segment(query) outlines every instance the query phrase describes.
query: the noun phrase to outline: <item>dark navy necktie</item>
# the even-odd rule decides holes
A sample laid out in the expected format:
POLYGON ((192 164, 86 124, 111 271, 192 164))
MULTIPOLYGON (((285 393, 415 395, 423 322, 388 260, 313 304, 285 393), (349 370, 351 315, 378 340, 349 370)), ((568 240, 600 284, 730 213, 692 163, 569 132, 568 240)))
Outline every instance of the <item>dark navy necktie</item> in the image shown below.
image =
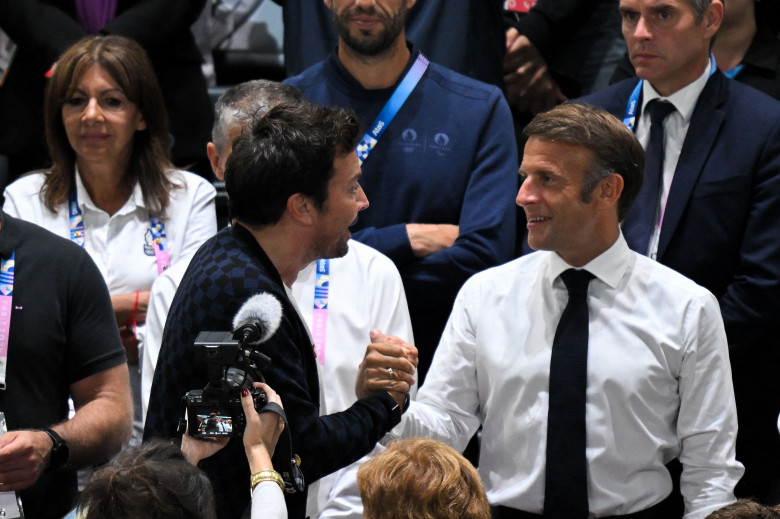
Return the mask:
POLYGON ((589 282, 595 276, 584 270, 569 269, 562 273, 561 277, 569 293, 569 298, 557 327, 553 343, 550 370, 544 510, 544 519, 587 519, 588 513, 585 408, 587 377, 588 321, 587 290, 589 282))
POLYGON ((622 226, 623 233, 630 248, 642 254, 647 254, 657 211, 663 174, 664 152, 664 120, 675 109, 673 105, 667 101, 653 100, 646 107, 651 119, 650 139, 646 151, 644 178, 641 189, 622 226))

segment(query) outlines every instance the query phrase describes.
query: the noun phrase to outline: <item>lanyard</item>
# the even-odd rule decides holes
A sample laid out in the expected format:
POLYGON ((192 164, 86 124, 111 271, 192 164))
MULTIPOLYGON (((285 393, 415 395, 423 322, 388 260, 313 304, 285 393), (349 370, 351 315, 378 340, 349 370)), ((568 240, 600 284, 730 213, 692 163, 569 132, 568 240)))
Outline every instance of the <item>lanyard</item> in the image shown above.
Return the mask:
POLYGON ((744 64, 740 63, 731 69, 723 73, 727 76, 727 77, 731 79, 735 79, 741 72, 744 68, 744 64))
POLYGON ((85 232, 82 213, 78 204, 75 185, 69 198, 69 222, 70 240, 82 247, 84 247, 85 241, 85 232))
POLYGON ((169 247, 168 249, 167 239, 163 222, 154 216, 150 216, 150 228, 153 239, 153 245, 158 271, 158 276, 170 266, 169 247))
POLYGON ((12 305, 12 300, 14 280, 15 262, 15 250, 9 259, 4 259, 0 260, 0 389, 6 389, 6 375, 9 337, 12 305))
POLYGON ((327 323, 328 301, 329 286, 330 282, 329 277, 329 259, 321 259, 316 261, 316 272, 314 292, 312 332, 316 357, 321 365, 324 365, 325 357, 326 333, 327 323))
MULTIPOLYGON (((635 122, 639 96, 642 90, 643 80, 640 80, 632 92, 627 105, 623 122, 633 133, 635 126, 635 122)), ((650 241, 650 249, 648 254, 652 259, 656 259, 657 255, 657 248, 666 208, 666 203, 668 199, 668 193, 667 198, 661 202, 660 214, 650 241)), ((713 75, 716 69, 716 64, 714 54, 710 53, 710 65, 709 78, 713 75)))
MULTIPOLYGON (((623 124, 626 125, 633 133, 635 126, 635 121, 639 98, 641 93, 644 80, 640 79, 629 98, 623 120, 623 124)), ((716 69, 716 64, 714 56, 711 52, 710 55, 710 67, 709 78, 713 75, 716 69)))
POLYGON ((363 137, 357 146, 356 150, 359 161, 361 165, 368 157, 370 153, 377 143, 379 139, 412 92, 427 69, 429 61, 422 53, 418 53, 416 60, 372 124, 371 129, 363 137))
MULTIPOLYGON (((170 266, 169 247, 168 249, 167 239, 163 222, 154 216, 150 216, 150 229, 153 240, 153 247, 157 265, 158 275, 160 274, 170 266)), ((85 230, 82 213, 78 203, 75 185, 69 197, 69 224, 70 240, 82 247, 85 247, 85 230)))

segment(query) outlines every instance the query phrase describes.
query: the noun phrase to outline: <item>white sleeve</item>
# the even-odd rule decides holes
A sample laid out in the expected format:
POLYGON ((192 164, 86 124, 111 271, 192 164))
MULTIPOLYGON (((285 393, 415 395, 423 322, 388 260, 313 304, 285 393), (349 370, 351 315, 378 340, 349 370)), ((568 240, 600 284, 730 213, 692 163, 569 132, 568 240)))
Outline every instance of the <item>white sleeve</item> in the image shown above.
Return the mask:
POLYGON ((19 218, 19 212, 15 198, 12 192, 7 189, 4 192, 4 200, 3 211, 9 215, 13 217, 19 218))
POLYGON ((141 357, 140 363, 141 367, 141 392, 142 416, 145 420, 146 413, 148 408, 154 373, 161 346, 162 338, 168 312, 179 284, 191 258, 184 258, 161 275, 155 280, 151 288, 145 326, 143 347, 140 351, 141 357))
POLYGON ((21 176, 5 188, 3 211, 11 216, 37 224, 45 228, 49 228, 50 219, 58 219, 62 217, 47 211, 40 196, 45 177, 41 172, 21 176))
POLYGON ((735 441, 737 433, 737 419, 726 336, 717 301, 710 293, 693 301, 685 315, 685 327, 688 343, 679 376, 680 409, 678 418, 677 433, 681 445, 680 460, 683 466, 681 481, 681 492, 685 500, 686 519, 702 519, 712 512, 734 501, 733 489, 744 472, 742 465, 735 460, 735 441))
POLYGON ((481 305, 478 288, 473 290, 474 285, 467 282, 459 293, 426 377, 425 383, 403 417, 401 423, 393 429, 392 435, 401 437, 424 436, 439 440, 462 452, 482 422, 479 416, 480 403, 476 371, 477 339, 471 312, 478 312, 481 305))
POLYGON ((288 515, 283 493, 278 484, 273 481, 263 481, 258 484, 253 491, 251 505, 251 519, 287 519, 288 515))
POLYGON ((217 231, 215 199, 216 195, 216 190, 210 183, 198 177, 197 182, 188 182, 187 189, 194 189, 194 193, 188 198, 191 204, 187 213, 181 249, 178 253, 180 258, 186 258, 192 256, 205 241, 213 236, 217 231))
POLYGON ((385 447, 379 442, 371 452, 359 460, 329 476, 323 478, 323 482, 327 480, 329 489, 327 495, 320 497, 320 501, 325 503, 319 515, 319 519, 362 519, 364 510, 357 484, 357 472, 361 464, 375 457, 383 452, 385 447))

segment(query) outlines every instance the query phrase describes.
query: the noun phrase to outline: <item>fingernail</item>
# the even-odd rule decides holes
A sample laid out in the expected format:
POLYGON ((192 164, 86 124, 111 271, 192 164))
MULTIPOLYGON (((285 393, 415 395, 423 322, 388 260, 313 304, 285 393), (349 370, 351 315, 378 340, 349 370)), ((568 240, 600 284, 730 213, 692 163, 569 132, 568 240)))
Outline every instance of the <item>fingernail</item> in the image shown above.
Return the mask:
POLYGON ((241 392, 242 397, 246 397, 249 396, 250 393, 248 389, 242 387, 241 392))

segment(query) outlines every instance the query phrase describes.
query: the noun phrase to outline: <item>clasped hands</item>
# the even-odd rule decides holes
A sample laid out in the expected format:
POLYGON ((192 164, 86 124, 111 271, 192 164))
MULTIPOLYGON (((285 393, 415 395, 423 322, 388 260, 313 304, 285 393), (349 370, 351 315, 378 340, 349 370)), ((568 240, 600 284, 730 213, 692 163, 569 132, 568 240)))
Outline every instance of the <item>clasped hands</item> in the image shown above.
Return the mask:
POLYGON ((388 336, 377 330, 371 330, 370 334, 371 342, 368 346, 363 360, 360 365, 356 385, 356 394, 358 398, 368 396, 379 391, 386 391, 403 407, 406 396, 415 382, 415 374, 418 362, 418 353, 416 347, 395 336, 388 336))

